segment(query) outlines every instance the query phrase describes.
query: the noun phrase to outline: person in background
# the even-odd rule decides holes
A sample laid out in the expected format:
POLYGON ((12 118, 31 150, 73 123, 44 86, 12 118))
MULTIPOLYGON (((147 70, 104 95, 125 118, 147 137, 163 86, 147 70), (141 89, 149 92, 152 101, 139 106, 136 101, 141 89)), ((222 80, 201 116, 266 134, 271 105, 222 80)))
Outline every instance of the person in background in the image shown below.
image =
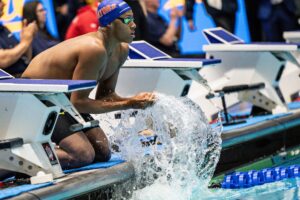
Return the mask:
POLYGON ((59 36, 59 40, 62 41, 65 39, 66 32, 73 18, 69 13, 69 6, 67 2, 67 0, 54 0, 53 3, 55 11, 55 16, 57 27, 58 32, 59 36))
MULTIPOLYGON (((207 12, 212 18, 214 22, 217 27, 221 27, 227 30, 233 34, 235 30, 236 14, 238 7, 238 5, 237 0, 202 0, 203 3, 207 12)), ((191 31, 195 30, 196 29, 193 17, 194 13, 194 10, 195 0, 186 0, 185 6, 186 8, 185 12, 185 16, 188 22, 188 26, 191 31)))
POLYGON ((145 0, 147 11, 147 22, 148 28, 147 41, 156 47, 165 52, 173 57, 179 57, 179 50, 177 44, 179 38, 181 33, 181 19, 182 13, 176 8, 170 9, 170 22, 168 23, 159 15, 158 10, 160 6, 160 0, 145 0), (177 21, 179 25, 177 27, 177 21))
POLYGON ((23 19, 30 23, 36 21, 38 27, 38 31, 32 42, 32 53, 33 57, 34 57, 43 51, 59 43, 59 41, 53 37, 51 35, 48 31, 46 25, 46 11, 41 2, 37 0, 32 1, 28 2, 23 6, 23 19))
POLYGON ((300 23, 300 1, 298 0, 294 0, 295 6, 295 14, 298 20, 299 25, 300 23))
POLYGON ((53 3, 55 11, 55 15, 59 37, 60 41, 63 41, 65 38, 67 30, 70 25, 72 21, 75 17, 77 13, 78 10, 82 7, 86 6, 86 1, 91 1, 89 0, 53 0, 53 3))
POLYGON ((76 37, 90 32, 96 32, 99 26, 96 13, 97 10, 98 0, 89 0, 88 5, 81 7, 77 12, 77 14, 68 28, 67 32, 66 33, 65 39, 68 39, 76 37))
POLYGON ((203 0, 203 2, 207 12, 212 18, 214 22, 217 27, 221 27, 232 33, 236 32, 235 31, 236 13, 238 9, 238 4, 237 0, 203 0))
POLYGON ((146 8, 144 0, 125 0, 125 1, 132 9, 135 19, 135 23, 137 27, 135 30, 135 36, 134 40, 146 40, 147 38, 148 29, 147 22, 147 17, 146 19, 147 13, 146 8))
POLYGON ((186 18, 188 23, 188 27, 190 31, 195 31, 196 29, 194 18, 194 10, 195 0, 186 0, 185 3, 185 12, 184 14, 186 18))
MULTIPOLYGON (((23 27, 20 33, 20 43, 16 38, 6 27, 0 24, 0 68, 4 70, 14 76, 19 77, 23 72, 26 68, 31 59, 31 44, 34 37, 37 31, 37 26, 35 22, 27 24, 25 20, 23 23, 23 27)), ((5 7, 4 1, 0 0, 0 19, 4 13, 4 5, 5 7)))
POLYGON ((276 42, 280 41, 284 41, 283 36, 283 31, 291 31, 296 30, 300 28, 298 22, 297 16, 296 15, 297 11, 295 2, 292 0, 260 0, 258 8, 258 17, 261 21, 264 39, 266 41, 276 42))
POLYGON ((71 17, 73 19, 76 15, 79 9, 87 5, 87 4, 91 4, 88 2, 95 1, 93 0, 67 0, 68 8, 68 13, 71 17))
POLYGON ((249 30, 250 36, 252 42, 260 42, 264 39, 261 37, 263 36, 262 32, 262 28, 260 19, 258 17, 258 9, 257 5, 259 5, 260 0, 244 0, 248 23, 249 30))

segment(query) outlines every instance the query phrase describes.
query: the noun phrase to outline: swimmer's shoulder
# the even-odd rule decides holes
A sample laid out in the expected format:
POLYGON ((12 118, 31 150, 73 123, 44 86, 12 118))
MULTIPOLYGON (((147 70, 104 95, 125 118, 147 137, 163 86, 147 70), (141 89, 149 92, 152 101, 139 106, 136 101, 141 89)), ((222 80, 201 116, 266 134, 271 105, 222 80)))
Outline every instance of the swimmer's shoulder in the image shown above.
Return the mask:
POLYGON ((102 39, 98 37, 96 32, 92 32, 92 33, 85 34, 81 36, 74 38, 75 39, 70 39, 70 43, 66 46, 72 45, 82 53, 86 54, 90 54, 92 55, 97 54, 97 55, 101 54, 105 55, 106 52, 104 44, 102 39))

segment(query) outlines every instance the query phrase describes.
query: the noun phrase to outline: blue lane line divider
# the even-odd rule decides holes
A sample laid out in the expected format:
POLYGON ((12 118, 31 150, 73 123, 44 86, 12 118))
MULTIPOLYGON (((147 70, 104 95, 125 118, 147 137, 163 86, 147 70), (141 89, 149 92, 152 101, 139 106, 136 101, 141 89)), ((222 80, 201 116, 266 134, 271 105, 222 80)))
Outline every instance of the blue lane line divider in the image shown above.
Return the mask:
POLYGON ((280 166, 282 167, 268 168, 264 169, 256 171, 257 170, 253 170, 246 172, 235 172, 231 174, 225 176, 223 181, 220 186, 224 189, 232 189, 247 188, 252 187, 257 185, 261 185, 266 183, 270 183, 282 180, 282 179, 300 177, 300 165, 294 165, 286 167, 280 166))

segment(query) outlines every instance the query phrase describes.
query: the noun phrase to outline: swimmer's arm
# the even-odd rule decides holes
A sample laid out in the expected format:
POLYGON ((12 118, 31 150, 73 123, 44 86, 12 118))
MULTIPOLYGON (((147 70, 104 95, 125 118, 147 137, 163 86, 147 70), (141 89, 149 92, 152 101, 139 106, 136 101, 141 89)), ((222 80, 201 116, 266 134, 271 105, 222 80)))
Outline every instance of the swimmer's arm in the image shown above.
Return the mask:
MULTIPOLYGON (((105 80, 98 83, 99 86, 96 93, 96 99, 94 100, 89 98, 90 91, 86 90, 77 91, 72 93, 71 98, 72 102, 79 112, 86 113, 102 113, 124 109, 131 108, 130 103, 127 101, 105 98, 107 96, 115 91, 116 84, 119 72, 119 70, 117 70, 112 76, 105 80)), ((75 80, 93 80, 97 79, 96 75, 101 71, 101 68, 105 67, 106 63, 107 55, 105 51, 103 51, 97 47, 93 48, 90 45, 86 48, 81 47, 83 53, 80 53, 77 66, 75 68, 72 79, 75 80)), ((101 77, 97 78, 101 80, 101 77)))
POLYGON ((115 93, 115 84, 113 84, 116 75, 103 82, 99 83, 98 90, 97 88, 96 96, 95 100, 88 98, 90 91, 81 91, 73 92, 71 98, 72 102, 79 112, 84 113, 90 113, 97 114, 109 112, 113 111, 130 109, 135 108, 139 109, 140 108, 144 108, 152 104, 154 100, 154 95, 151 93, 142 93, 133 97, 129 98, 125 98, 121 97, 115 93))
MULTIPOLYGON (((153 100, 148 97, 150 95, 138 95, 134 97, 130 98, 125 98, 118 96, 115 92, 116 85, 119 73, 119 69, 108 78, 99 82, 96 94, 95 100, 89 98, 90 91, 85 90, 73 92, 71 96, 71 100, 75 107, 82 113, 95 113, 93 114, 104 113, 119 110, 129 109, 134 108, 144 108, 150 102, 153 100)), ((101 66, 105 65, 106 53, 99 52, 95 58, 92 56, 85 56, 93 53, 85 52, 74 72, 73 79, 78 80, 82 79, 85 80, 91 80, 96 78, 93 76, 99 72, 90 70, 99 68, 95 68, 87 69, 88 66, 101 66)), ((127 55, 125 50, 123 55, 121 55, 121 59, 119 68, 125 62, 127 55)))
POLYGON ((119 72, 119 69, 114 75, 102 83, 98 84, 103 86, 98 88, 96 95, 96 99, 106 102, 110 102, 112 105, 116 105, 116 110, 138 108, 137 109, 143 108, 142 109, 150 105, 154 102, 155 98, 154 94, 149 92, 143 93, 141 93, 135 96, 131 97, 122 97, 118 95, 115 91, 116 84, 119 72))

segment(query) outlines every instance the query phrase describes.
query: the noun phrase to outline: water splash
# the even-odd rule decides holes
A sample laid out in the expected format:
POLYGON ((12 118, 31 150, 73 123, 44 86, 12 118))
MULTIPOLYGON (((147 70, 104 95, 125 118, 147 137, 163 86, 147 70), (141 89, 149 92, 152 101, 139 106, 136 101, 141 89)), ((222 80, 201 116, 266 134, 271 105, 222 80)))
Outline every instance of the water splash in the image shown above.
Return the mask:
POLYGON ((200 107, 187 98, 178 98, 166 96, 159 94, 157 102, 152 106, 144 110, 139 110, 135 117, 132 116, 133 111, 129 110, 121 112, 121 119, 116 121, 113 114, 108 114, 100 117, 101 125, 105 130, 112 144, 118 147, 116 153, 120 154, 122 157, 133 164, 135 168, 136 174, 135 186, 136 190, 133 195, 133 199, 191 199, 194 192, 200 188, 207 189, 208 182, 212 176, 220 155, 221 145, 221 125, 211 128, 200 107), (140 133, 152 134, 151 132, 157 136, 155 145, 146 146, 141 144, 141 139, 146 139, 140 133))

